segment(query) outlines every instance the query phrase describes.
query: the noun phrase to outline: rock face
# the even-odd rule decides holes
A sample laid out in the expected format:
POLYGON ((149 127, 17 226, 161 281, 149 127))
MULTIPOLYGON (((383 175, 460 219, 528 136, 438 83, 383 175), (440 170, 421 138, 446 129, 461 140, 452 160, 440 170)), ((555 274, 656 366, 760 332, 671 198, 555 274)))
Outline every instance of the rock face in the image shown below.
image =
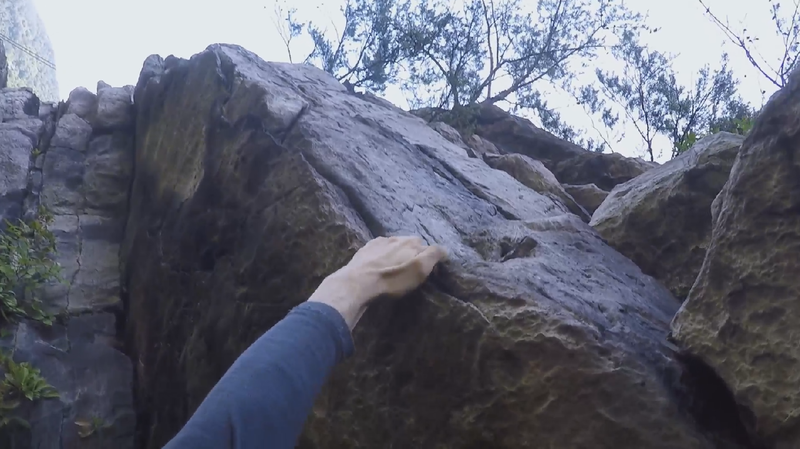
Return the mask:
POLYGON ((60 98, 56 74, 54 52, 43 23, 36 10, 33 0, 4 0, 0 5, 0 33, 14 43, 4 42, 8 60, 8 87, 27 87, 32 89, 42 101, 55 102, 60 98), (36 57, 32 56, 30 52, 36 53, 36 57))
POLYGON ((687 296, 701 268, 711 235, 711 205, 727 180, 743 140, 742 136, 723 132, 702 139, 688 151, 663 165, 614 188, 602 204, 593 214, 591 224, 613 247, 632 260, 646 273, 661 281, 673 294, 682 299, 687 296))
POLYGON ((571 195, 579 205, 580 204, 591 216, 606 198, 608 196, 609 192, 603 190, 593 184, 577 185, 563 184, 565 191, 571 195))
POLYGON ((45 308, 57 315, 56 323, 49 327, 25 319, 17 324, 0 324, 0 348, 19 362, 30 362, 59 393, 60 399, 40 400, 20 408, 18 416, 29 422, 31 429, 0 428, 0 447, 16 449, 41 448, 133 448, 136 423, 133 402, 133 369, 130 359, 118 349, 116 314, 121 313, 118 252, 127 206, 127 193, 132 174, 133 151, 131 101, 116 104, 112 111, 99 109, 96 100, 85 112, 110 122, 127 110, 128 122, 116 131, 90 126, 85 113, 73 114, 76 104, 71 101, 59 108, 41 102, 28 89, 3 89, 0 93, 0 219, 33 218, 40 204, 56 216, 51 228, 57 240, 57 260, 61 265, 63 282, 46 286, 42 295, 45 308), (94 421, 102 428, 87 438, 80 438, 76 421, 94 421))
POLYGON ((687 299, 672 323, 674 340, 689 354, 711 367, 726 383, 740 405, 742 414, 760 436, 772 447, 783 449, 800 447, 800 346, 797 339, 800 320, 800 178, 800 137, 797 132, 800 109, 800 72, 794 71, 786 87, 774 95, 760 113, 756 123, 742 146, 727 183, 716 202, 716 215, 710 245, 699 275, 687 299))
POLYGON ((488 154, 484 156, 484 161, 493 168, 504 171, 519 181, 525 186, 562 204, 572 213, 578 216, 587 223, 591 218, 590 214, 573 199, 571 195, 567 193, 555 177, 541 162, 533 160, 521 154, 497 155, 488 154))
POLYGON ((395 447, 685 448, 744 447, 716 442, 693 420, 686 373, 665 344, 668 323, 679 305, 667 290, 606 244, 581 219, 553 207, 553 201, 489 166, 439 135, 422 120, 381 101, 353 95, 332 78, 311 66, 267 63, 237 46, 215 45, 190 59, 149 57, 136 87, 136 168, 122 254, 124 283, 129 305, 126 329, 137 359, 138 398, 151 419, 142 422, 145 448, 161 447, 177 431, 240 352, 314 290, 322 278, 344 264, 362 244, 377 235, 416 234, 447 247, 452 259, 419 291, 400 302, 378 304, 370 308, 355 330, 356 355, 336 369, 316 403, 298 447, 305 448, 395 447))
POLYGON ((588 151, 535 126, 529 120, 512 115, 493 105, 484 105, 479 110, 476 127, 477 134, 497 146, 504 153, 519 153, 542 162, 556 177, 563 184, 594 184, 604 190, 609 191, 616 185, 627 181, 656 166, 639 158, 628 158, 616 153, 597 153, 588 151))

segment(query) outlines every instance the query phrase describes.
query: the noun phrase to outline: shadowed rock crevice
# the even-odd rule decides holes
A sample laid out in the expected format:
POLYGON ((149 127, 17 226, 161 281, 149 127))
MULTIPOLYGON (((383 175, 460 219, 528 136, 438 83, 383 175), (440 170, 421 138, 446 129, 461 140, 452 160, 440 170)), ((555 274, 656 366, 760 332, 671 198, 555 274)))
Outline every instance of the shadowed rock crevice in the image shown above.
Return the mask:
POLYGON ((725 449, 733 447, 739 447, 747 449, 768 449, 775 446, 764 440, 753 436, 755 422, 752 412, 736 402, 733 394, 722 379, 718 376, 710 366, 697 357, 687 354, 675 354, 685 368, 681 381, 687 390, 683 398, 685 408, 704 430, 717 438, 715 442, 718 449, 725 449))

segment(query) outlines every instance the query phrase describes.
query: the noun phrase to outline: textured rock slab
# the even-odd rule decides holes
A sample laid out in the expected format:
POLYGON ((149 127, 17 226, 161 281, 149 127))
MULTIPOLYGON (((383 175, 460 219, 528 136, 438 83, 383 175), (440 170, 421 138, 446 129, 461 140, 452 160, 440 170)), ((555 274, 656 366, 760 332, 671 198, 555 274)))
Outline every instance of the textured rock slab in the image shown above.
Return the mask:
POLYGON ((591 216, 606 198, 609 192, 603 190, 593 184, 576 185, 568 184, 562 184, 565 191, 571 195, 579 205, 580 204, 591 216))
POLYGON ((483 157, 486 163, 493 168, 504 171, 519 181, 524 185, 543 195, 547 196, 562 204, 566 211, 573 213, 586 222, 590 221, 590 216, 586 210, 577 203, 571 195, 567 193, 555 177, 541 162, 533 160, 521 154, 511 154, 507 155, 487 155, 483 157))
POLYGON ((405 447, 714 448, 681 410, 681 370, 664 344, 668 324, 678 304, 665 289, 605 243, 583 221, 552 206, 554 202, 473 157, 435 132, 420 119, 383 102, 352 95, 331 77, 310 66, 266 63, 240 47, 216 45, 189 60, 148 58, 136 89, 137 117, 136 169, 123 253, 125 287, 130 301, 127 330, 136 352, 141 404, 156 417, 145 430, 147 448, 158 448, 171 438, 241 351, 311 293, 324 276, 334 271, 374 235, 416 234, 449 247, 451 259, 420 291, 399 302, 378 304, 369 310, 355 332, 357 354, 335 371, 316 402, 299 447, 405 447))
POLYGON ((32 90, 25 88, 7 88, 0 90, 0 117, 3 122, 31 117, 38 117, 40 105, 40 99, 33 94, 32 90))
POLYGON ((8 220, 13 221, 22 215, 22 202, 26 194, 32 152, 36 145, 36 141, 21 131, 11 123, 0 123, 0 224, 8 220))
POLYGON ((133 117, 132 90, 128 87, 115 88, 101 82, 97 86, 97 111, 93 125, 94 130, 107 131, 118 131, 131 129, 134 122, 133 117))
POLYGON ((42 203, 57 214, 87 213, 105 216, 123 216, 126 211, 128 190, 133 168, 133 143, 131 133, 115 132, 111 134, 93 134, 90 126, 76 114, 67 113, 58 122, 51 146, 44 161, 43 175, 45 180, 42 196, 42 203))
POLYGON ((690 150, 659 167, 651 170, 626 183, 617 186, 594 213, 590 224, 615 248, 635 262, 643 271, 664 283, 677 298, 684 299, 689 292, 703 263, 711 234, 712 221, 711 205, 727 180, 744 137, 723 132, 705 138, 696 143, 690 150))
POLYGON ((756 123, 742 146, 727 183, 719 195, 716 218, 708 251, 695 285, 672 324, 674 340, 686 351, 710 366, 726 383, 742 407, 742 413, 761 436, 780 449, 800 447, 800 308, 800 161, 800 73, 795 71, 786 87, 774 95, 760 113, 756 123))

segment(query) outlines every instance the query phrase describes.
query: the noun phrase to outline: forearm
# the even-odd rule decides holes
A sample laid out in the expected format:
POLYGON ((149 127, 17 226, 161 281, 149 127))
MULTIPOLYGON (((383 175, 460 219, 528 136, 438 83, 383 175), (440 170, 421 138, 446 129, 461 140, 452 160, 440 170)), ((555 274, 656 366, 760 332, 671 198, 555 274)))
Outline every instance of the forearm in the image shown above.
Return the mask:
POLYGON ((262 448, 267 441, 272 449, 293 448, 313 405, 315 398, 334 366, 352 353, 353 347, 349 329, 341 315, 329 305, 308 301, 294 309, 281 321, 264 334, 241 355, 212 390, 179 434, 164 449, 195 448, 222 448, 239 449, 262 448))

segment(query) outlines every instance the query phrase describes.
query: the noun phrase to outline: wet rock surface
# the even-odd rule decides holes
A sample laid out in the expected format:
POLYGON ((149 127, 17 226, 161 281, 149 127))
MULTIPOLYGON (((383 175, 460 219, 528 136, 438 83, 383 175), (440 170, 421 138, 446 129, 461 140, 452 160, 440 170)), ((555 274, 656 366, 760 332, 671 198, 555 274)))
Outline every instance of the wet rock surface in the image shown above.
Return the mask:
POLYGON ((726 182, 744 138, 738 135, 723 132, 701 139, 690 150, 658 167, 614 188, 598 209, 593 213, 591 224, 613 247, 632 260, 646 273, 653 276, 667 286, 673 294, 681 300, 687 296, 701 268, 710 239, 712 226, 711 205, 726 182))
POLYGON ((383 102, 352 94, 328 75, 310 66, 266 63, 238 46, 216 45, 190 59, 148 57, 136 88, 136 168, 123 250, 123 286, 128 298, 127 334, 135 352, 140 406, 150 414, 141 424, 148 448, 160 447, 176 432, 239 353, 313 291, 317 284, 375 235, 416 234, 447 247, 452 258, 419 291, 400 302, 378 304, 369 309, 354 333, 356 354, 336 369, 317 401, 298 447, 495 447, 702 448, 743 446, 715 441, 692 417, 683 368, 665 341, 668 325, 679 304, 666 289, 603 241, 592 228, 542 195, 443 138, 421 119, 383 102))
POLYGON ((772 97, 763 109, 742 146, 727 182, 714 203, 713 229, 709 247, 698 277, 685 302, 672 323, 673 339, 686 353, 711 369, 723 380, 738 402, 744 422, 767 446, 781 449, 800 447, 800 348, 797 329, 800 322, 800 256, 800 140, 798 132, 800 112, 800 72, 795 71, 786 86, 772 97))

